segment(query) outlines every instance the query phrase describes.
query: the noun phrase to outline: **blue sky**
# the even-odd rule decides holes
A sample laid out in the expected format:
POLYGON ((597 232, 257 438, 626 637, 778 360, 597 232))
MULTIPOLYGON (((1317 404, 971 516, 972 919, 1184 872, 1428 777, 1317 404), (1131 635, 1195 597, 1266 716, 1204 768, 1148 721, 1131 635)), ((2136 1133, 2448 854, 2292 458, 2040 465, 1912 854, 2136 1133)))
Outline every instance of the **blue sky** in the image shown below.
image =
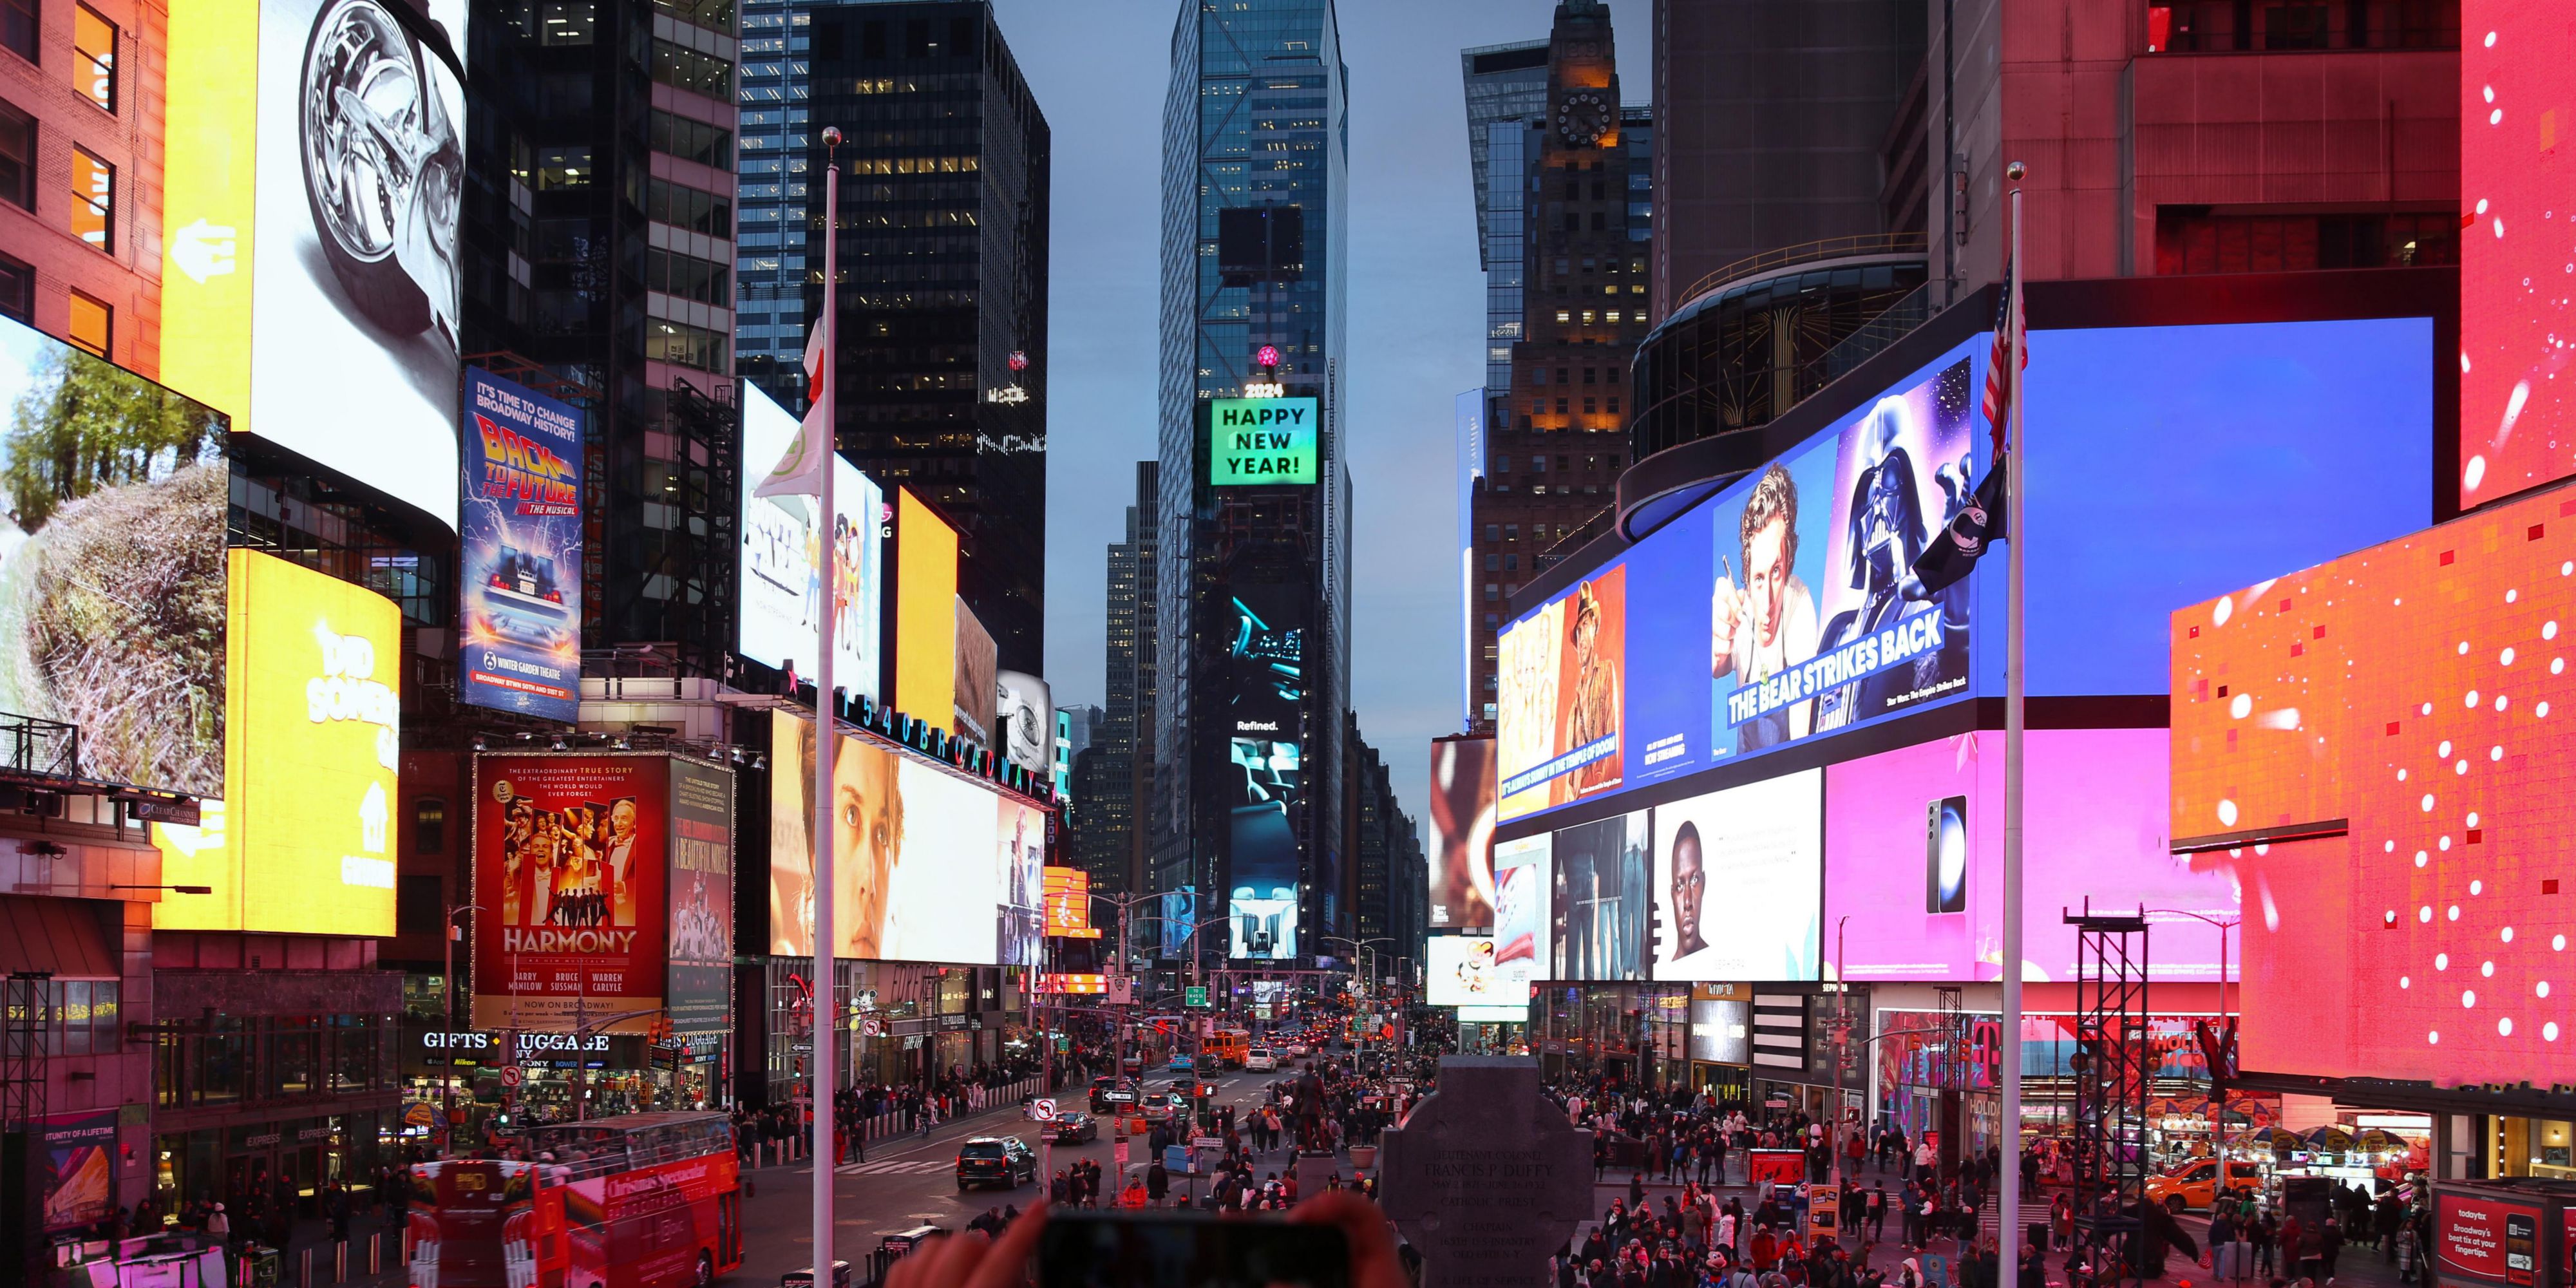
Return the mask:
MULTIPOLYGON (((1343 0, 1339 24, 1350 77, 1350 257, 1347 406, 1355 504, 1353 700, 1364 736, 1385 755, 1407 811, 1422 820, 1429 739, 1457 729, 1453 396, 1482 382, 1482 273, 1478 265, 1458 50, 1547 35, 1555 0, 1343 0)), ((1133 498, 1133 463, 1154 454, 1160 124, 1177 0, 996 0, 1000 24, 1051 125, 1054 143, 1049 399, 1049 493, 1046 672, 1059 705, 1103 701, 1105 548, 1123 535, 1124 510, 1133 498)), ((1645 0, 1614 0, 1624 98, 1643 102, 1649 85, 1645 0)))

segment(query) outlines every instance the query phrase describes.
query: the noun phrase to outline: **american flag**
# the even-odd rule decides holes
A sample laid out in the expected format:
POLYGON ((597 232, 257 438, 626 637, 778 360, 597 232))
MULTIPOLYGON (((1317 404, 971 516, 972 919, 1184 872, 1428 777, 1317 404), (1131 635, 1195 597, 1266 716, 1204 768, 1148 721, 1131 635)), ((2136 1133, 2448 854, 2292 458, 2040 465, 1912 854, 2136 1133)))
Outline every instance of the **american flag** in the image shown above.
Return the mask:
POLYGON ((2005 289, 2000 302, 1984 395, 1983 414, 1989 423, 1995 452, 1999 457, 2004 450, 2009 397, 2006 375, 2009 364, 2017 363, 2022 369, 2027 367, 2027 351, 2023 341, 2021 286, 2016 264, 2007 261, 2005 289))

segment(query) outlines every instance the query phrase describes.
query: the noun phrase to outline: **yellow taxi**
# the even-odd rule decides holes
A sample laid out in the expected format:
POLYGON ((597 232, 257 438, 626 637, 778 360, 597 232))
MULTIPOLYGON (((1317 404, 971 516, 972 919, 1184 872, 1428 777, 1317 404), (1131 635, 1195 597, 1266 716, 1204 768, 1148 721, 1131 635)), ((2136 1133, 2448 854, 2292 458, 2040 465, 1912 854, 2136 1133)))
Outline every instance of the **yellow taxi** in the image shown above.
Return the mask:
MULTIPOLYGON (((2188 1209, 2208 1209, 2221 1189, 2219 1161, 2205 1158, 2190 1161, 2163 1174, 2147 1178, 2146 1191, 2149 1200, 2162 1203, 2168 1211, 2178 1213, 2188 1209)), ((2224 1190, 2249 1199, 2260 1194, 2264 1186, 2263 1167, 2258 1162, 2230 1161, 2224 1164, 2226 1172, 2224 1190)))

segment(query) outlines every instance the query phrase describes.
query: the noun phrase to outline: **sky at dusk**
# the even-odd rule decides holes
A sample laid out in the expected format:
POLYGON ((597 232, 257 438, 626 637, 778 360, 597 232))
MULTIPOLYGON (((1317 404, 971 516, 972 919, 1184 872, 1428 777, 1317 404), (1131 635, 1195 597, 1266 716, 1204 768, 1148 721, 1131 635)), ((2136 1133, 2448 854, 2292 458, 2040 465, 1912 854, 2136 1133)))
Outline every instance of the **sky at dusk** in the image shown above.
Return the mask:
MULTIPOLYGON (((1429 740, 1460 727, 1453 397, 1482 383, 1483 274, 1478 264, 1459 49, 1547 36, 1555 0, 1343 0, 1339 15, 1350 102, 1350 240, 1345 398, 1355 508, 1352 699, 1364 737, 1385 756, 1406 812, 1423 819, 1429 740)), ((1053 133, 1046 672, 1059 706, 1103 702, 1106 546, 1123 537, 1124 509, 1134 500, 1134 462, 1155 455, 1160 137, 1175 0, 995 0, 1000 23, 1053 133)), ((1646 0, 1613 0, 1624 99, 1645 102, 1649 93, 1646 0)))

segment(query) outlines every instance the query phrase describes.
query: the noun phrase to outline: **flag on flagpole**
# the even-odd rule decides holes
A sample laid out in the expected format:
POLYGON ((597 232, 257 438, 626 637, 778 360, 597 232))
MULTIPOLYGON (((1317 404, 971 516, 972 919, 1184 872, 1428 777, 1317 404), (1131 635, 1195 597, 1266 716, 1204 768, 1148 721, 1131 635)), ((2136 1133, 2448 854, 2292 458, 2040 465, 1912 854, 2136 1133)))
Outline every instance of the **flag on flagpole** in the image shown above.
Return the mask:
POLYGON ((2016 367, 2026 370, 2027 356, 2018 266, 2008 261, 1982 409, 1989 422, 1994 450, 1988 473, 1966 497, 1954 498, 1949 519, 1911 565, 1913 576, 1902 588, 1906 599, 1929 599, 1965 577, 1989 545, 2005 539, 2007 453, 2018 448, 2006 436, 2014 393, 2020 382, 2010 377, 2016 367))
POLYGON ((2027 354, 2023 332, 2023 310, 2018 265, 2008 261, 1985 389, 1982 412, 1989 424, 1998 465, 2004 449, 2012 388, 2018 383, 2007 379, 2007 374, 2015 365, 2026 370, 2027 354))
POLYGON ((754 489, 757 497, 780 495, 821 495, 824 468, 830 457, 832 401, 829 397, 830 365, 825 349, 828 328, 818 323, 812 328, 804 357, 804 368, 808 377, 808 407, 798 432, 764 480, 754 489))

